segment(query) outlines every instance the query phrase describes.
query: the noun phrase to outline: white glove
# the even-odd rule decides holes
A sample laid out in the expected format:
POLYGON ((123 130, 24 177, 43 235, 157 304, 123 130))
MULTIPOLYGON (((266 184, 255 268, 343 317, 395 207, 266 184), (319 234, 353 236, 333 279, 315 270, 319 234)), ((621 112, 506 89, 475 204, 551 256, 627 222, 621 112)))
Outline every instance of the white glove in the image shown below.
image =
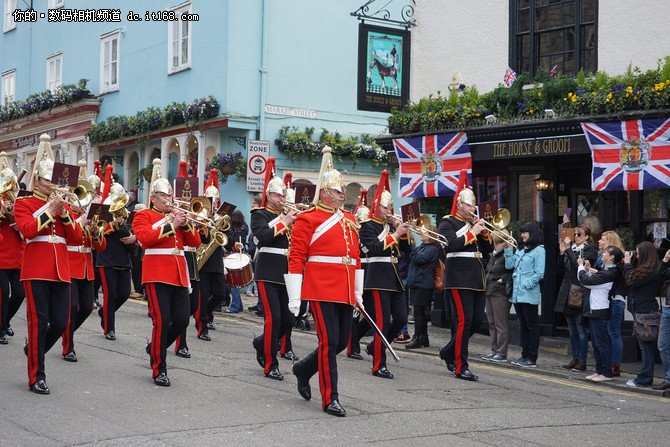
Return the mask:
POLYGON ((357 306, 364 310, 363 300, 362 295, 363 295, 364 281, 364 271, 361 269, 357 269, 355 272, 355 298, 357 306))
POLYGON ((287 291, 288 297, 288 305, 289 311, 293 313, 296 317, 299 315, 301 302, 302 274, 284 274, 285 283, 287 291))

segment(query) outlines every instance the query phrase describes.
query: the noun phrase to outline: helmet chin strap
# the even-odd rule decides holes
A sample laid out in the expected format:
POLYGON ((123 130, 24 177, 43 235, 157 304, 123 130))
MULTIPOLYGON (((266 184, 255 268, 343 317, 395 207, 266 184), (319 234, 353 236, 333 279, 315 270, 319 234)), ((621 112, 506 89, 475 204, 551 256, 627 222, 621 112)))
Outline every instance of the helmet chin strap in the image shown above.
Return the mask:
POLYGON ((337 205, 338 208, 342 206, 344 204, 345 200, 340 200, 334 197, 331 192, 331 188, 326 188, 326 192, 325 190, 326 195, 332 199, 337 205))

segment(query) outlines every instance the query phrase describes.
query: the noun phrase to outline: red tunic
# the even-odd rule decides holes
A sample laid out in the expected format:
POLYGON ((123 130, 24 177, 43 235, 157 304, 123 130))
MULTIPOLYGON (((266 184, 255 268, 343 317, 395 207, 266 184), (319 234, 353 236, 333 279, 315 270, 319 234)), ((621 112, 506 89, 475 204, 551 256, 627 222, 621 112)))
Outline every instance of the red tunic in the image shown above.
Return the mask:
POLYGON ((291 243, 289 254, 289 273, 303 274, 303 281, 301 299, 307 300, 335 302, 355 305, 354 285, 355 271, 360 268, 360 260, 359 241, 356 222, 353 215, 345 211, 336 209, 319 204, 316 208, 303 212, 298 215, 292 230, 291 243), (334 224, 312 243, 315 231, 330 218, 334 218, 334 224), (345 263, 321 262, 307 261, 312 256, 324 256, 331 260, 339 258, 345 258, 345 263), (346 264, 346 257, 350 258, 353 262, 346 264), (338 210, 340 218, 334 215, 338 210))
POLYGON ((15 225, 12 227, 13 218, 4 216, 0 212, 0 240, 2 243, 2 252, 6 254, 0 257, 0 269, 21 269, 23 256, 26 244, 15 225))
POLYGON ((200 236, 193 226, 188 222, 183 226, 175 228, 173 224, 165 221, 166 215, 154 209, 148 209, 137 212, 133 221, 133 230, 144 251, 145 251, 142 264, 142 283, 157 282, 178 286, 189 287, 189 278, 185 258, 183 254, 184 246, 197 247, 200 243, 200 236), (159 249, 161 253, 151 252, 155 249, 159 249))
MULTIPOLYGON (((103 251, 106 247, 106 241, 101 231, 95 239, 89 230, 82 228, 83 244, 79 245, 68 240, 68 250, 71 274, 71 277, 77 279, 85 279, 91 281, 95 279, 95 273, 93 265, 92 250, 103 251)), ((77 223, 81 228, 81 225, 78 221, 77 223)))
POLYGON ((41 280, 70 282, 70 271, 69 258, 65 241, 66 239, 78 244, 82 244, 82 230, 75 222, 68 210, 67 218, 62 218, 58 215, 52 217, 45 209, 49 198, 35 191, 32 196, 18 198, 15 204, 14 213, 17 226, 26 240, 26 245, 22 265, 21 280, 41 280))

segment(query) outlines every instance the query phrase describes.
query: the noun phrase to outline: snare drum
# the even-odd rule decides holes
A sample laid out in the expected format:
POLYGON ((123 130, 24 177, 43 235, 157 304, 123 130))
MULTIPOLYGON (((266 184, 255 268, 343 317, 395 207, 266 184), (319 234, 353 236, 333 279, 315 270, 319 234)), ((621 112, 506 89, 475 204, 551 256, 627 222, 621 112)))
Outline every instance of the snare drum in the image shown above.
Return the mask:
POLYGON ((253 274, 251 262, 251 257, 245 253, 239 253, 235 252, 225 256, 223 260, 224 263, 226 283, 231 287, 236 288, 243 288, 250 284, 253 280, 253 274))

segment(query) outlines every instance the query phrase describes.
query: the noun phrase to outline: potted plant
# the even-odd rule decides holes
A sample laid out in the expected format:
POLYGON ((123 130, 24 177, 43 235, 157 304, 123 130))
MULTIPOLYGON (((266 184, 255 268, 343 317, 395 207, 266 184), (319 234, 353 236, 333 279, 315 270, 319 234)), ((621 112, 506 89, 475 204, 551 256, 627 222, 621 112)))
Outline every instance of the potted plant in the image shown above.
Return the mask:
POLYGON ((142 189, 145 179, 148 183, 151 179, 152 172, 154 166, 150 165, 145 167, 138 170, 135 176, 135 184, 137 189, 142 189))
POLYGON ((221 182, 226 182, 229 175, 236 174, 239 179, 244 179, 246 176, 246 161, 240 152, 235 153, 228 152, 224 153, 219 153, 213 157, 209 164, 210 169, 217 169, 221 175, 219 178, 221 182))
POLYGON ((203 122, 208 119, 218 115, 220 107, 218 101, 211 95, 208 97, 197 100, 186 106, 183 112, 184 118, 187 124, 197 124, 201 133, 203 130, 203 122))

